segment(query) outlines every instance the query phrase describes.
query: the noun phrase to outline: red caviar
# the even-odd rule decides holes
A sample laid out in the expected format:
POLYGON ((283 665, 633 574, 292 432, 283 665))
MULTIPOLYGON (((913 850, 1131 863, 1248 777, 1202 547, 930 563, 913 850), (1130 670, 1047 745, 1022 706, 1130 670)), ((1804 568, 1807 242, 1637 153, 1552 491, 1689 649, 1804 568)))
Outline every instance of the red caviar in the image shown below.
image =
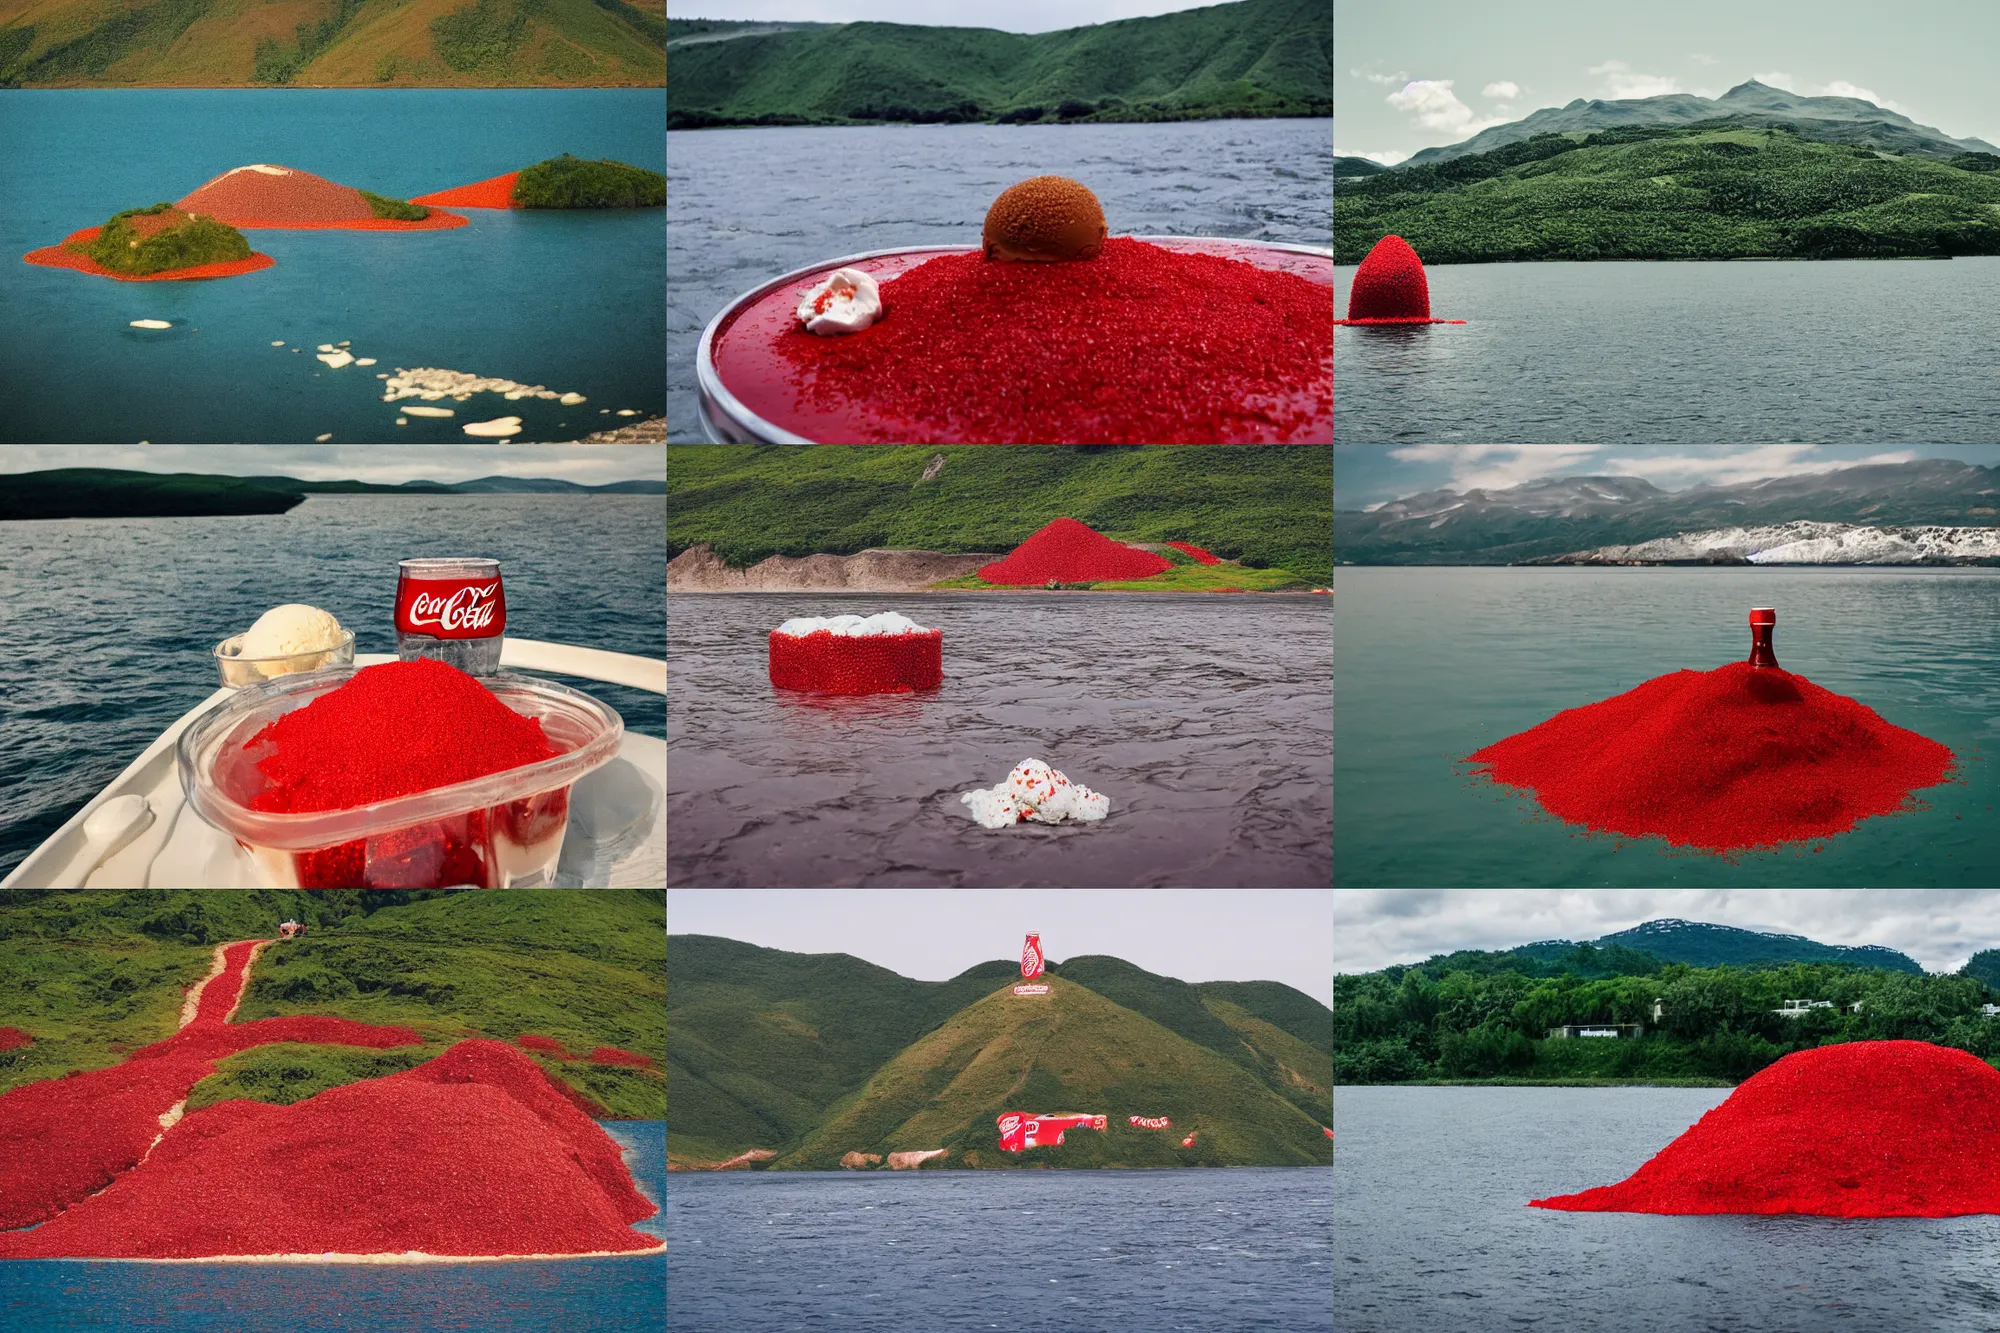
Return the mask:
POLYGON ((1214 565, 1220 563, 1220 559, 1201 547, 1189 543, 1177 541, 1169 541, 1167 545, 1192 557, 1199 563, 1205 565, 1214 565))
POLYGON ((1391 234, 1376 242, 1355 272, 1350 292, 1348 324, 1406 324, 1461 323, 1465 322, 1432 319, 1427 278, 1419 255, 1402 237, 1391 234))
POLYGON ((29 1034, 20 1029, 12 1027, 0 1027, 0 1051, 15 1049, 32 1043, 33 1039, 29 1034))
POLYGON ((1002 559, 979 568, 978 577, 991 584, 1041 587, 1051 581, 1068 582, 1131 581, 1151 577, 1174 567, 1165 557, 1114 541, 1075 519, 1062 517, 1044 526, 1002 559))
POLYGON ((836 694, 907 693, 937 689, 942 685, 942 630, 932 629, 881 635, 838 635, 823 629, 804 635, 787 635, 774 630, 769 633, 767 671, 771 683, 779 688, 836 694))
POLYGON ((648 1069, 655 1067, 655 1061, 648 1056, 614 1047, 600 1046, 592 1050, 589 1059, 596 1064, 648 1069))
POLYGON ((827 409, 853 402, 896 414, 917 432, 912 438, 997 443, 1141 443, 1322 442, 1332 390, 1331 299, 1327 289, 1299 276, 1213 255, 1175 251, 1127 238, 1111 238, 1096 259, 1065 263, 995 263, 976 253, 940 255, 881 284, 884 317, 863 333, 822 338, 794 323, 777 345, 805 396, 827 409))

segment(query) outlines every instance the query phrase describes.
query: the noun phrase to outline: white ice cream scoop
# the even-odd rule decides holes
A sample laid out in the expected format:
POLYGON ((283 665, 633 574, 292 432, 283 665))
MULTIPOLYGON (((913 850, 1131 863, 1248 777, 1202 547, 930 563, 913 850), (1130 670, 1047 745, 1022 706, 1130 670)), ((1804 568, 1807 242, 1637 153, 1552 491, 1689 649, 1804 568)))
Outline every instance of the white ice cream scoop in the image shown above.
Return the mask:
POLYGON ((823 336, 859 332, 869 327, 882 316, 882 306, 878 284, 870 274, 851 268, 842 268, 835 271, 804 295, 797 309, 797 315, 809 332, 823 336))
POLYGON ((251 659, 282 657, 302 653, 330 651, 340 645, 342 630, 335 617, 321 609, 306 604, 284 604, 265 611, 243 637, 239 651, 241 657, 251 659))

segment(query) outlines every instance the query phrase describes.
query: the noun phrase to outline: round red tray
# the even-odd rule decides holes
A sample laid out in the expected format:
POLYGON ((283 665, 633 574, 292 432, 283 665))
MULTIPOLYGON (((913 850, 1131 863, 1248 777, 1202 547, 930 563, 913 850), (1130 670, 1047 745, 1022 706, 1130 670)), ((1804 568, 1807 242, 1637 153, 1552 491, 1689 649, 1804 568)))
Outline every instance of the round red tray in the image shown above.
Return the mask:
MULTIPOLYGON (((852 266, 884 282, 938 255, 976 251, 977 245, 936 245, 869 252, 820 262, 767 281, 731 302, 713 317, 701 335, 697 359, 702 429, 711 443, 980 443, 942 438, 889 412, 852 404, 836 411, 808 400, 789 377, 790 367, 776 354, 775 339, 795 323, 799 297, 835 269, 852 266), (923 438, 911 438, 912 429, 924 430, 923 438)), ((1294 274, 1327 287, 1329 320, 1334 306, 1332 248, 1224 238, 1172 236, 1139 236, 1131 238, 1171 249, 1211 254, 1294 274)), ((1332 404, 1329 395, 1317 400, 1311 439, 1332 439, 1332 404)))

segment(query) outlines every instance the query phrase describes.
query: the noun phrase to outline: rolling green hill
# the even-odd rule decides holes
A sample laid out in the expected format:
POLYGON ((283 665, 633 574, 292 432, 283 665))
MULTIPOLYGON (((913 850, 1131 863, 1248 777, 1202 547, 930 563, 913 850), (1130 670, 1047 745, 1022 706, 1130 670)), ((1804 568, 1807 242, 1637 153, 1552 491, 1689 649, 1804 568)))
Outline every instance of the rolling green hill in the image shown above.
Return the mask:
POLYGON ((1336 261, 1354 264, 1383 234, 1401 234, 1431 264, 1530 260, 1935 257, 2000 253, 2000 172, 1985 170, 1976 153, 1949 160, 1897 155, 1862 146, 1811 141, 1787 130, 1717 121, 1684 128, 1636 127, 1583 135, 1541 135, 1488 152, 1346 180, 1335 193, 1336 261))
POLYGON ((1117 1112, 1118 1129, 1076 1155, 1064 1144, 1064 1165, 1210 1165, 1315 1161, 1313 1138, 1330 1115, 1332 1014, 1305 995, 1274 982, 1186 984, 1105 956, 1077 957, 1051 969, 1053 1002, 1011 996, 1015 962, 982 963, 943 983, 912 980, 847 955, 801 955, 708 936, 669 936, 669 1159, 679 1167, 714 1165, 754 1148, 773 1151, 777 1168, 825 1169, 847 1154, 951 1147, 951 1165, 1006 1166, 1017 1160, 996 1151, 993 1117, 1006 1110, 1117 1112), (1123 1123, 1126 1114, 1167 1115, 1206 1131, 1192 1151, 1123 1123), (1317 1047, 1250 1011, 1251 1006, 1321 1039, 1317 1047), (1122 998, 1117 1002, 1076 978, 1085 978, 1122 998))
POLYGON ((668 450, 668 556, 706 542, 730 565, 746 566, 771 555, 848 554, 880 547, 960 552, 1007 551, 1056 517, 1069 516, 1127 542, 1183 540, 1256 569, 1277 569, 1324 584, 1333 566, 1331 450, 1325 447, 1205 448, 1099 446, 876 446, 808 450, 781 446, 678 446, 668 450), (922 475, 938 456, 946 463, 928 482, 922 475))
MULTIPOLYGON (((304 1012, 410 1026, 425 1038, 424 1046, 380 1053, 295 1044, 258 1047, 231 1058, 190 1096, 191 1106, 236 1096, 288 1102, 328 1087, 419 1063, 466 1036, 512 1039, 525 1031, 552 1037, 577 1054, 610 1045, 665 1061, 663 894, 649 891, 361 892, 240 891, 16 892, 0 893, 0 1024, 30 1031, 36 1043, 0 1056, 0 1087, 115 1064, 133 1047, 164 1039, 176 1030, 182 988, 206 976, 215 943, 274 936, 276 923, 289 916, 308 923, 307 937, 271 947, 259 957, 236 1021, 304 1012)), ((536 1055, 543 1068, 622 1119, 664 1119, 665 1073, 536 1055)))
POLYGON ((1011 123, 1201 119, 1227 116, 1331 116, 1331 23, 1322 0, 1241 0, 1178 13, 1029 35, 985 29, 856 22, 699 41, 676 28, 669 96, 669 128, 762 124, 857 124, 886 121, 1011 123))
POLYGON ((101 0, 0 0, 0 87, 75 87, 296 85, 321 87, 658 86, 665 82, 665 0, 143 0, 107 5, 101 0))

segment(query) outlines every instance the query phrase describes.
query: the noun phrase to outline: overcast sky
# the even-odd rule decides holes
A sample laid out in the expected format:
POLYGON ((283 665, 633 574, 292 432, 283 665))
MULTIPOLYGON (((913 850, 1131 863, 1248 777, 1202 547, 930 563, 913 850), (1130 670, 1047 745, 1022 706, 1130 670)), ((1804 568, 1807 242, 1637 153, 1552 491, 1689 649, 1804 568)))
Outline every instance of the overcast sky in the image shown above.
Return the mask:
POLYGON ((676 0, 668 12, 676 19, 782 20, 843 23, 869 21, 942 26, 995 28, 1011 32, 1034 33, 1131 18, 1159 15, 1211 5, 1216 0, 1016 0, 1012 4, 991 0, 689 0, 683 5, 676 0))
POLYGON ((1345 973, 1365 972, 1461 949, 1501 950, 1545 939, 1590 940, 1656 919, 1672 918, 1808 937, 1822 943, 1847 946, 1878 945, 1899 950, 1932 972, 1957 971, 1975 951, 2000 945, 2000 890, 1768 890, 1335 890, 1335 971, 1345 973))
POLYGON ((17 445, 0 449, 0 473, 79 467, 115 468, 160 473, 187 472, 241 476, 284 475, 303 480, 354 480, 390 485, 417 479, 450 482, 493 476, 552 478, 590 486, 639 479, 665 480, 665 454, 659 447, 624 445, 322 445, 17 445))
POLYGON ((2000 5, 1988 0, 1929 0, 1890 6, 1856 0, 1686 0, 1647 5, 1589 0, 1536 0, 1530 5, 1498 6, 1486 0, 1342 0, 1335 13, 1336 150, 1392 164, 1425 147, 1458 143, 1485 128, 1581 98, 1629 98, 1679 92, 1715 97, 1750 78, 1800 94, 1860 97, 1952 135, 2000 144, 2000 82, 1992 78, 1992 57, 2000 48, 2000 5))
POLYGON ((1828 471, 1857 464, 1905 462, 1921 458, 1951 458, 1988 467, 2000 466, 2000 445, 1921 445, 1890 449, 1872 445, 1809 445, 1805 444, 1652 446, 1561 444, 1534 445, 1337 445, 1335 456, 1336 508, 1367 509, 1398 498, 1430 490, 1504 489, 1546 476, 1634 475, 1670 492, 1703 483, 1723 485, 1775 476, 1828 471))
POLYGON ((1039 930, 1044 954, 1051 962, 1091 953, 1116 956, 1154 973, 1189 981, 1275 979, 1330 1005, 1333 949, 1333 890, 764 890, 669 890, 667 927, 672 934, 707 934, 799 953, 847 953, 914 979, 944 981, 983 961, 1019 958, 1027 930, 1039 930))

